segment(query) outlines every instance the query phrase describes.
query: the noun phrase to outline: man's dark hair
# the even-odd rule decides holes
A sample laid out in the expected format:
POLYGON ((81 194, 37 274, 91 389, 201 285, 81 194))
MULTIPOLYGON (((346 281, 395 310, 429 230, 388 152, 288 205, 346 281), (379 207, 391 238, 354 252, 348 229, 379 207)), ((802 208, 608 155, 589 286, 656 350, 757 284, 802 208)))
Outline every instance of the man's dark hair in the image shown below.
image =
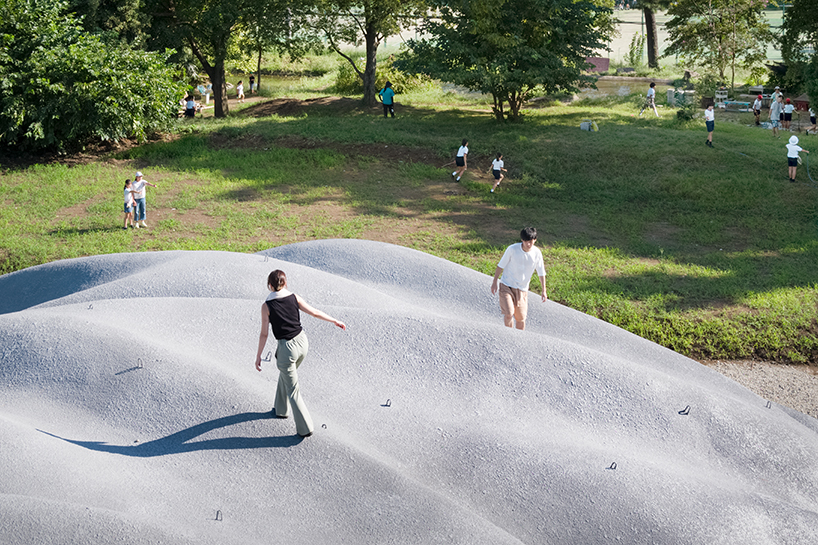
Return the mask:
POLYGON ((521 240, 526 241, 533 240, 537 239, 537 230, 533 227, 527 227, 521 230, 520 235, 521 240))

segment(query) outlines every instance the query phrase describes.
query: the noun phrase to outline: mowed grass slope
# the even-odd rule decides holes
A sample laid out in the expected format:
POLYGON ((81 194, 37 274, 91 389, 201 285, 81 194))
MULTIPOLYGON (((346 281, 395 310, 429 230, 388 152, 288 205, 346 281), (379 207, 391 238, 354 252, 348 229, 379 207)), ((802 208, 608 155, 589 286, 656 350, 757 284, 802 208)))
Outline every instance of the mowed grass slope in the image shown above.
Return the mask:
MULTIPOLYGON (((528 110, 523 124, 496 124, 483 102, 447 93, 398 96, 398 118, 385 120, 374 110, 357 108, 351 98, 250 105, 227 120, 204 119, 180 124, 180 135, 171 141, 148 144, 77 166, 53 164, 6 171, 0 180, 0 261, 3 273, 55 259, 110 252, 179 249, 219 249, 250 252, 303 240, 342 237, 381 240, 416 248, 491 274, 505 246, 516 241, 522 226, 537 226, 548 269, 549 297, 559 302, 601 318, 685 354, 702 359, 755 357, 785 362, 818 362, 818 209, 818 190, 801 166, 798 184, 787 183, 785 138, 774 140, 769 131, 747 126, 752 116, 718 114, 713 149, 706 148, 703 121, 680 124, 672 111, 662 110, 662 117, 635 117, 636 98, 550 105, 528 110), (137 167, 161 187, 148 190, 148 230, 121 229, 121 188, 137 167), (463 137, 470 139, 469 171, 460 183, 453 182, 449 162, 463 137), (504 153, 509 177, 493 195, 488 167, 496 151, 504 153), (600 133, 579 131, 583 119, 598 121, 600 133)), ((818 150, 818 138, 801 135, 803 148, 818 150)))

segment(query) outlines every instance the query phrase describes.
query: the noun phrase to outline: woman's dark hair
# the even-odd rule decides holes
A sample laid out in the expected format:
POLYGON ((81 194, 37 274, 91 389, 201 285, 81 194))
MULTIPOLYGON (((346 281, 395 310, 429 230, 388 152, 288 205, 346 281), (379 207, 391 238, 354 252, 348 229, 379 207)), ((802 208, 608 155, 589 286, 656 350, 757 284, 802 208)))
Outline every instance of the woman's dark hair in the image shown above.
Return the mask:
POLYGON ((496 159, 498 160, 502 158, 503 154, 499 152, 496 155, 496 159))
POLYGON ((125 184, 123 188, 123 189, 127 188, 127 185, 132 182, 130 181, 132 180, 128 179, 125 182, 125 184))
POLYGON ((462 145, 465 146, 468 144, 468 139, 466 138, 465 137, 462 141, 462 145))
POLYGON ((274 292, 275 291, 279 291, 283 288, 286 283, 287 278, 285 273, 281 270, 277 269, 270 273, 267 280, 268 286, 272 288, 274 292))

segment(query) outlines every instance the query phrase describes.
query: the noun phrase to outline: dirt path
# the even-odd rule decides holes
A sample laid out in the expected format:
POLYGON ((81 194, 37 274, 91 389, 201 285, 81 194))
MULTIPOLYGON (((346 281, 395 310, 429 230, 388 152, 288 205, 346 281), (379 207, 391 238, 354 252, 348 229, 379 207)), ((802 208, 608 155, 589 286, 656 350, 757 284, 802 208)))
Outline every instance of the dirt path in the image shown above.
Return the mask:
POLYGON ((702 363, 744 386, 763 398, 799 411, 818 419, 818 369, 808 365, 791 365, 749 360, 737 361, 702 361, 702 363))

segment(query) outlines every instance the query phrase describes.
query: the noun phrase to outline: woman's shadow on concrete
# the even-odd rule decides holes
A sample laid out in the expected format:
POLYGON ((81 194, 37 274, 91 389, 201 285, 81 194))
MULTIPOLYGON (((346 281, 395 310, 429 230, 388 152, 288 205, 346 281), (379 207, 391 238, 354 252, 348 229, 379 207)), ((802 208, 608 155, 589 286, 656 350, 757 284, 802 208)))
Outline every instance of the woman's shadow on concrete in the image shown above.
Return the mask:
POLYGON ((81 441, 64 438, 42 430, 37 430, 50 436, 91 450, 136 457, 152 457, 206 450, 228 450, 293 447, 304 440, 299 435, 272 437, 226 437, 190 442, 192 439, 218 429, 248 422, 275 418, 275 411, 261 413, 257 412, 242 413, 216 419, 193 426, 165 437, 144 443, 136 443, 132 445, 114 445, 93 441, 81 441))

